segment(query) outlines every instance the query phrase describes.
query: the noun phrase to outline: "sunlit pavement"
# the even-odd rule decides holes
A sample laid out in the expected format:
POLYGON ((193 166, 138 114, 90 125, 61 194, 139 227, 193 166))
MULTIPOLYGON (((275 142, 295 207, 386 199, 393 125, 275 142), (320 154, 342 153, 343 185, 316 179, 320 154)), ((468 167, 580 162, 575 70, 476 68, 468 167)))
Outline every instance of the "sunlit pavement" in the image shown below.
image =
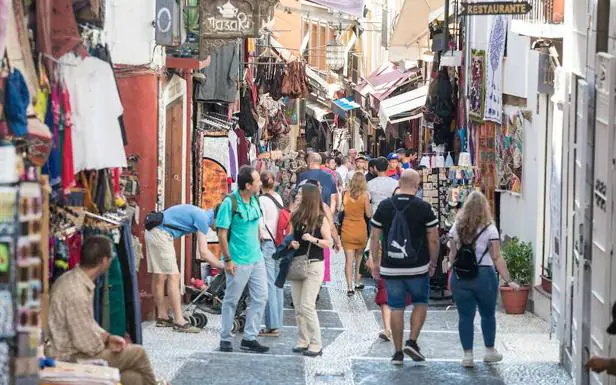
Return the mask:
POLYGON ((428 361, 416 364, 406 357, 403 367, 395 367, 389 362, 394 350, 392 344, 378 339, 378 334, 382 327, 379 311, 373 300, 375 292, 373 282, 368 280, 363 294, 357 294, 351 299, 347 298, 343 274, 343 256, 332 257, 332 282, 322 290, 317 308, 321 324, 324 347, 323 356, 318 358, 307 358, 290 352, 296 341, 295 317, 291 305, 290 288, 285 288, 285 302, 284 327, 280 337, 261 338, 261 342, 271 348, 268 354, 247 354, 239 351, 240 334, 236 337, 234 354, 218 352, 220 317, 210 314, 208 326, 199 334, 181 334, 165 328, 156 328, 153 323, 144 323, 144 342, 157 375, 168 379, 172 385, 231 384, 238 385, 269 384, 273 385, 356 384, 368 385, 397 384, 534 384, 572 384, 573 382, 558 364, 558 342, 549 338, 547 323, 531 315, 509 316, 499 312, 497 316, 498 329, 496 347, 505 356, 502 364, 488 365, 481 362, 484 352, 478 314, 476 320, 475 351, 476 367, 470 370, 462 368, 460 362, 462 354, 457 332, 457 310, 438 306, 431 307, 419 341, 420 348, 428 361))

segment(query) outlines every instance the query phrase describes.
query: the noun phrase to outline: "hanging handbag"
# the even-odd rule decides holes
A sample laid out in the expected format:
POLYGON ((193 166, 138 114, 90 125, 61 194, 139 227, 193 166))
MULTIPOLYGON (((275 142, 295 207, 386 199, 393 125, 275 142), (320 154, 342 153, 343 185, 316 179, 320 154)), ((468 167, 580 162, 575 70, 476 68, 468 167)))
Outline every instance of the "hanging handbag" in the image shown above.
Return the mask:
POLYGON ((287 276, 287 280, 294 281, 302 281, 307 279, 308 275, 309 257, 312 243, 310 243, 307 250, 306 254, 297 255, 292 259, 287 276))

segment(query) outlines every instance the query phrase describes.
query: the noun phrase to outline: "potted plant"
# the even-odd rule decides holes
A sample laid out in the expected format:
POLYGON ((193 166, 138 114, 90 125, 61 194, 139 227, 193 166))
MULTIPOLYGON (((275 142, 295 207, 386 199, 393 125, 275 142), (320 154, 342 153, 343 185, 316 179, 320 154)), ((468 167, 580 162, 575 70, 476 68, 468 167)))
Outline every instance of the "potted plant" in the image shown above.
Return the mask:
POLYGON ((548 265, 543 267, 543 274, 541 274, 541 286, 544 291, 549 294, 553 293, 552 292, 552 266, 551 259, 549 259, 547 264, 548 265))
POLYGON ((529 292, 529 285, 531 284, 533 268, 533 250, 530 242, 522 242, 516 236, 507 241, 503 246, 502 253, 512 280, 520 285, 520 291, 515 291, 507 286, 500 286, 501 297, 507 314, 523 314, 526 308, 529 292))

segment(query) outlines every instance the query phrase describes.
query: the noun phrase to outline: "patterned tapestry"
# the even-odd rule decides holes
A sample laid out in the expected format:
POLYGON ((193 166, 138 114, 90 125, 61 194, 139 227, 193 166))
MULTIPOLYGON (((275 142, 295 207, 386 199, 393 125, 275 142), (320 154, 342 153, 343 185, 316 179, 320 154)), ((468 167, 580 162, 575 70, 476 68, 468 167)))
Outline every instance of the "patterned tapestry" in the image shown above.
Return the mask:
POLYGON ((475 157, 475 165, 479 171, 479 176, 476 180, 476 186, 481 188, 481 191, 484 193, 490 204, 492 214, 495 215, 495 206, 494 202, 495 198, 496 167, 495 156, 495 124, 491 122, 485 122, 481 124, 473 124, 474 147, 476 152, 475 157))
POLYGON ((485 96, 485 50, 472 50, 471 59, 471 74, 469 86, 469 107, 470 105, 469 113, 470 117, 474 120, 479 122, 483 121, 485 96))
POLYGON ((502 111, 502 98, 503 76, 502 70, 503 64, 503 58, 506 42, 507 20, 503 15, 498 15, 493 18, 492 26, 488 43, 486 75, 485 101, 484 120, 492 121, 499 124, 501 123, 502 111))
POLYGON ((532 112, 527 110, 522 110, 518 107, 512 106, 505 106, 502 119, 502 125, 496 125, 496 187, 498 191, 509 191, 515 193, 521 193, 523 170, 523 153, 525 132, 532 127, 532 112))

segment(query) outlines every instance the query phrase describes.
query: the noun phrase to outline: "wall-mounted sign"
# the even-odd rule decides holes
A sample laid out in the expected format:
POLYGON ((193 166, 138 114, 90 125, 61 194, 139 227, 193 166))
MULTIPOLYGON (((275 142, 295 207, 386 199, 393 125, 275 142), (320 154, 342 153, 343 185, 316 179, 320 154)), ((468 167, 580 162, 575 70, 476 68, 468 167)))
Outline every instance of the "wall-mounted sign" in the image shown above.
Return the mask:
POLYGON ((529 13, 532 8, 531 4, 525 1, 516 1, 512 2, 502 1, 498 1, 494 2, 486 2, 462 3, 462 14, 470 16, 481 15, 521 15, 529 13))
POLYGON ((261 28, 272 19, 275 6, 280 0, 209 0, 200 2, 200 36, 201 44, 200 49, 202 58, 206 57, 210 48, 223 45, 233 39, 251 37, 259 37, 261 34, 261 28))

